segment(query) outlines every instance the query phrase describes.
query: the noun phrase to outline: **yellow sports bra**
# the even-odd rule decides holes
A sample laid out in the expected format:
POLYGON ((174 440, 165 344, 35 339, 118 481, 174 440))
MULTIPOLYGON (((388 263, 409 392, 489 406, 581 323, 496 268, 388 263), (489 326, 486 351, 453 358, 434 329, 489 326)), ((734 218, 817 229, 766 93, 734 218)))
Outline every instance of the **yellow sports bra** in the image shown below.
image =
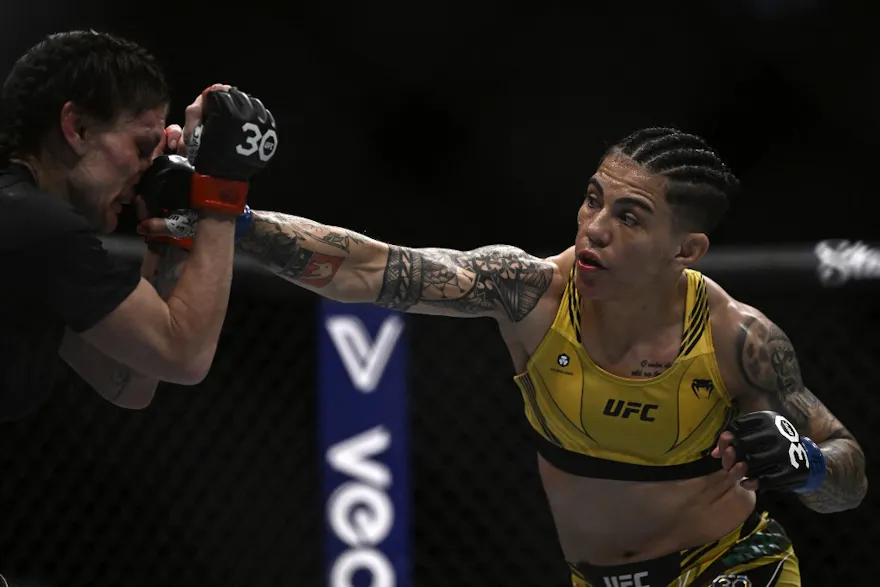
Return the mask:
POLYGON ((720 468, 719 461, 709 456, 719 436, 734 415, 734 409, 720 376, 712 342, 706 281, 698 271, 687 270, 688 288, 682 340, 678 357, 670 367, 656 377, 633 379, 620 377, 607 372, 593 362, 582 344, 580 332, 580 303, 572 271, 553 324, 529 360, 525 371, 514 378, 523 396, 526 415, 539 453, 557 468, 579 476, 611 479, 651 481, 683 479, 706 475, 720 468))

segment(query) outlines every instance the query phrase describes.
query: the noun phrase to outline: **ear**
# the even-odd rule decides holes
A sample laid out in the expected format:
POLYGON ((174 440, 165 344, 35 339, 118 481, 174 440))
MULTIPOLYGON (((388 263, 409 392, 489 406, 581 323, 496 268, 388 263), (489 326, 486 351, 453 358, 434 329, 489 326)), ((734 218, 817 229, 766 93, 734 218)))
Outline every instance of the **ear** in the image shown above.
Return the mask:
POLYGON ((68 101, 62 107, 60 115, 60 127, 62 135, 65 141, 78 156, 83 156, 86 150, 87 136, 86 121, 80 109, 72 102, 68 101))
POLYGON ((698 260, 704 256, 709 247, 709 240, 706 234, 702 233, 687 233, 680 242, 678 250, 675 256, 675 261, 683 267, 688 267, 694 265, 698 260))

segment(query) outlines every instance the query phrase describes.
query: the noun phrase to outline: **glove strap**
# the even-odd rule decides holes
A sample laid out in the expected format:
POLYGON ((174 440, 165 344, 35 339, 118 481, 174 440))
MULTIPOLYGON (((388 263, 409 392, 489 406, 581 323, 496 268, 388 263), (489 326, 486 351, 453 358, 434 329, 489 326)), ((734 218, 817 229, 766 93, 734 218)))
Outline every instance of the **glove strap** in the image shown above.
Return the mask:
POLYGON ((827 471, 825 457, 818 445, 809 438, 805 436, 801 436, 801 442, 806 452, 809 465, 809 476, 804 485, 799 488, 793 490, 794 493, 799 494, 809 493, 816 490, 825 479, 827 471))
MULTIPOLYGON (((189 250, 191 250, 193 245, 193 241, 192 237, 175 237, 167 235, 157 235, 155 236, 149 236, 144 239, 149 249, 154 252, 158 252, 161 246, 168 244, 189 250)), ((235 234, 234 239, 236 243, 249 231, 253 224, 253 211, 249 206, 245 205, 244 210, 236 219, 235 226, 235 234)))
POLYGON ((208 210, 239 217, 245 210, 248 190, 248 182, 221 179, 197 173, 193 173, 190 192, 190 202, 193 208, 199 210, 208 210))

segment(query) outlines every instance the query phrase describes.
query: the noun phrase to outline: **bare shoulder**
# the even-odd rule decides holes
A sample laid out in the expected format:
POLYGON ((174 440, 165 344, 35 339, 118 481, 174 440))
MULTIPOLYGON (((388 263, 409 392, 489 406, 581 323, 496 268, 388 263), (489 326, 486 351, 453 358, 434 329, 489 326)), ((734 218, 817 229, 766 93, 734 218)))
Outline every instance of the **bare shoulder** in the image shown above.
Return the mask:
POLYGON ((710 318, 712 327, 713 341, 716 346, 727 343, 736 338, 737 331, 740 323, 748 315, 753 315, 759 311, 736 300, 721 286, 716 282, 708 277, 704 276, 706 282, 709 304, 710 318))
POLYGON ((778 392, 792 392, 803 387, 796 355, 791 341, 784 331, 760 310, 734 298, 716 283, 707 278, 713 343, 715 347, 717 361, 726 385, 733 395, 751 391, 778 392))
POLYGON ((513 335, 529 355, 533 352, 550 328, 554 320, 561 300, 567 285, 570 272, 573 266, 575 257, 574 246, 558 254, 541 260, 552 273, 549 286, 533 311, 523 320, 515 325, 515 329, 510 332, 501 332, 509 343, 513 335))
POLYGON ((573 246, 558 254, 543 260, 552 266, 553 274, 553 278, 551 284, 545 296, 549 306, 552 305, 552 313, 555 317, 557 307, 567 286, 570 273, 574 265, 575 259, 575 247, 573 246))
POLYGON ((552 273, 551 282, 542 300, 547 307, 552 306, 552 315, 555 316, 557 306, 563 295, 568 283, 570 273, 574 264, 575 258, 575 250, 573 246, 558 254, 544 259, 543 262, 548 265, 549 269, 552 273))

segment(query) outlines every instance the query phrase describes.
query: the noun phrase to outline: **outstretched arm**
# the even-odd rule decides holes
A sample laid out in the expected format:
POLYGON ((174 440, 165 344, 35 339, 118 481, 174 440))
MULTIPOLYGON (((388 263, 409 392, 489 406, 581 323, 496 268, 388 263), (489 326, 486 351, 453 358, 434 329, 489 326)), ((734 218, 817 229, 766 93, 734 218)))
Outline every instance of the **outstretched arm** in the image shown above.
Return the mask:
POLYGON ((465 317, 489 316, 518 323, 531 312, 548 289, 557 270, 555 264, 532 256, 515 247, 503 245, 486 246, 467 252, 435 248, 415 249, 386 244, 347 230, 280 213, 256 211, 252 228, 240 241, 240 247, 283 278, 328 298, 344 302, 374 303, 387 308, 415 313, 465 317))
POLYGON ((737 357, 744 393, 740 394, 740 403, 744 413, 770 409, 788 418, 801 434, 809 437, 818 444, 826 459, 827 477, 815 491, 799 495, 802 502, 812 510, 822 513, 831 513, 855 508, 861 503, 867 491, 867 481, 865 473, 865 456, 858 442, 846 428, 804 384, 796 354, 790 339, 778 326, 754 309, 751 313, 745 313, 739 326, 737 357))

